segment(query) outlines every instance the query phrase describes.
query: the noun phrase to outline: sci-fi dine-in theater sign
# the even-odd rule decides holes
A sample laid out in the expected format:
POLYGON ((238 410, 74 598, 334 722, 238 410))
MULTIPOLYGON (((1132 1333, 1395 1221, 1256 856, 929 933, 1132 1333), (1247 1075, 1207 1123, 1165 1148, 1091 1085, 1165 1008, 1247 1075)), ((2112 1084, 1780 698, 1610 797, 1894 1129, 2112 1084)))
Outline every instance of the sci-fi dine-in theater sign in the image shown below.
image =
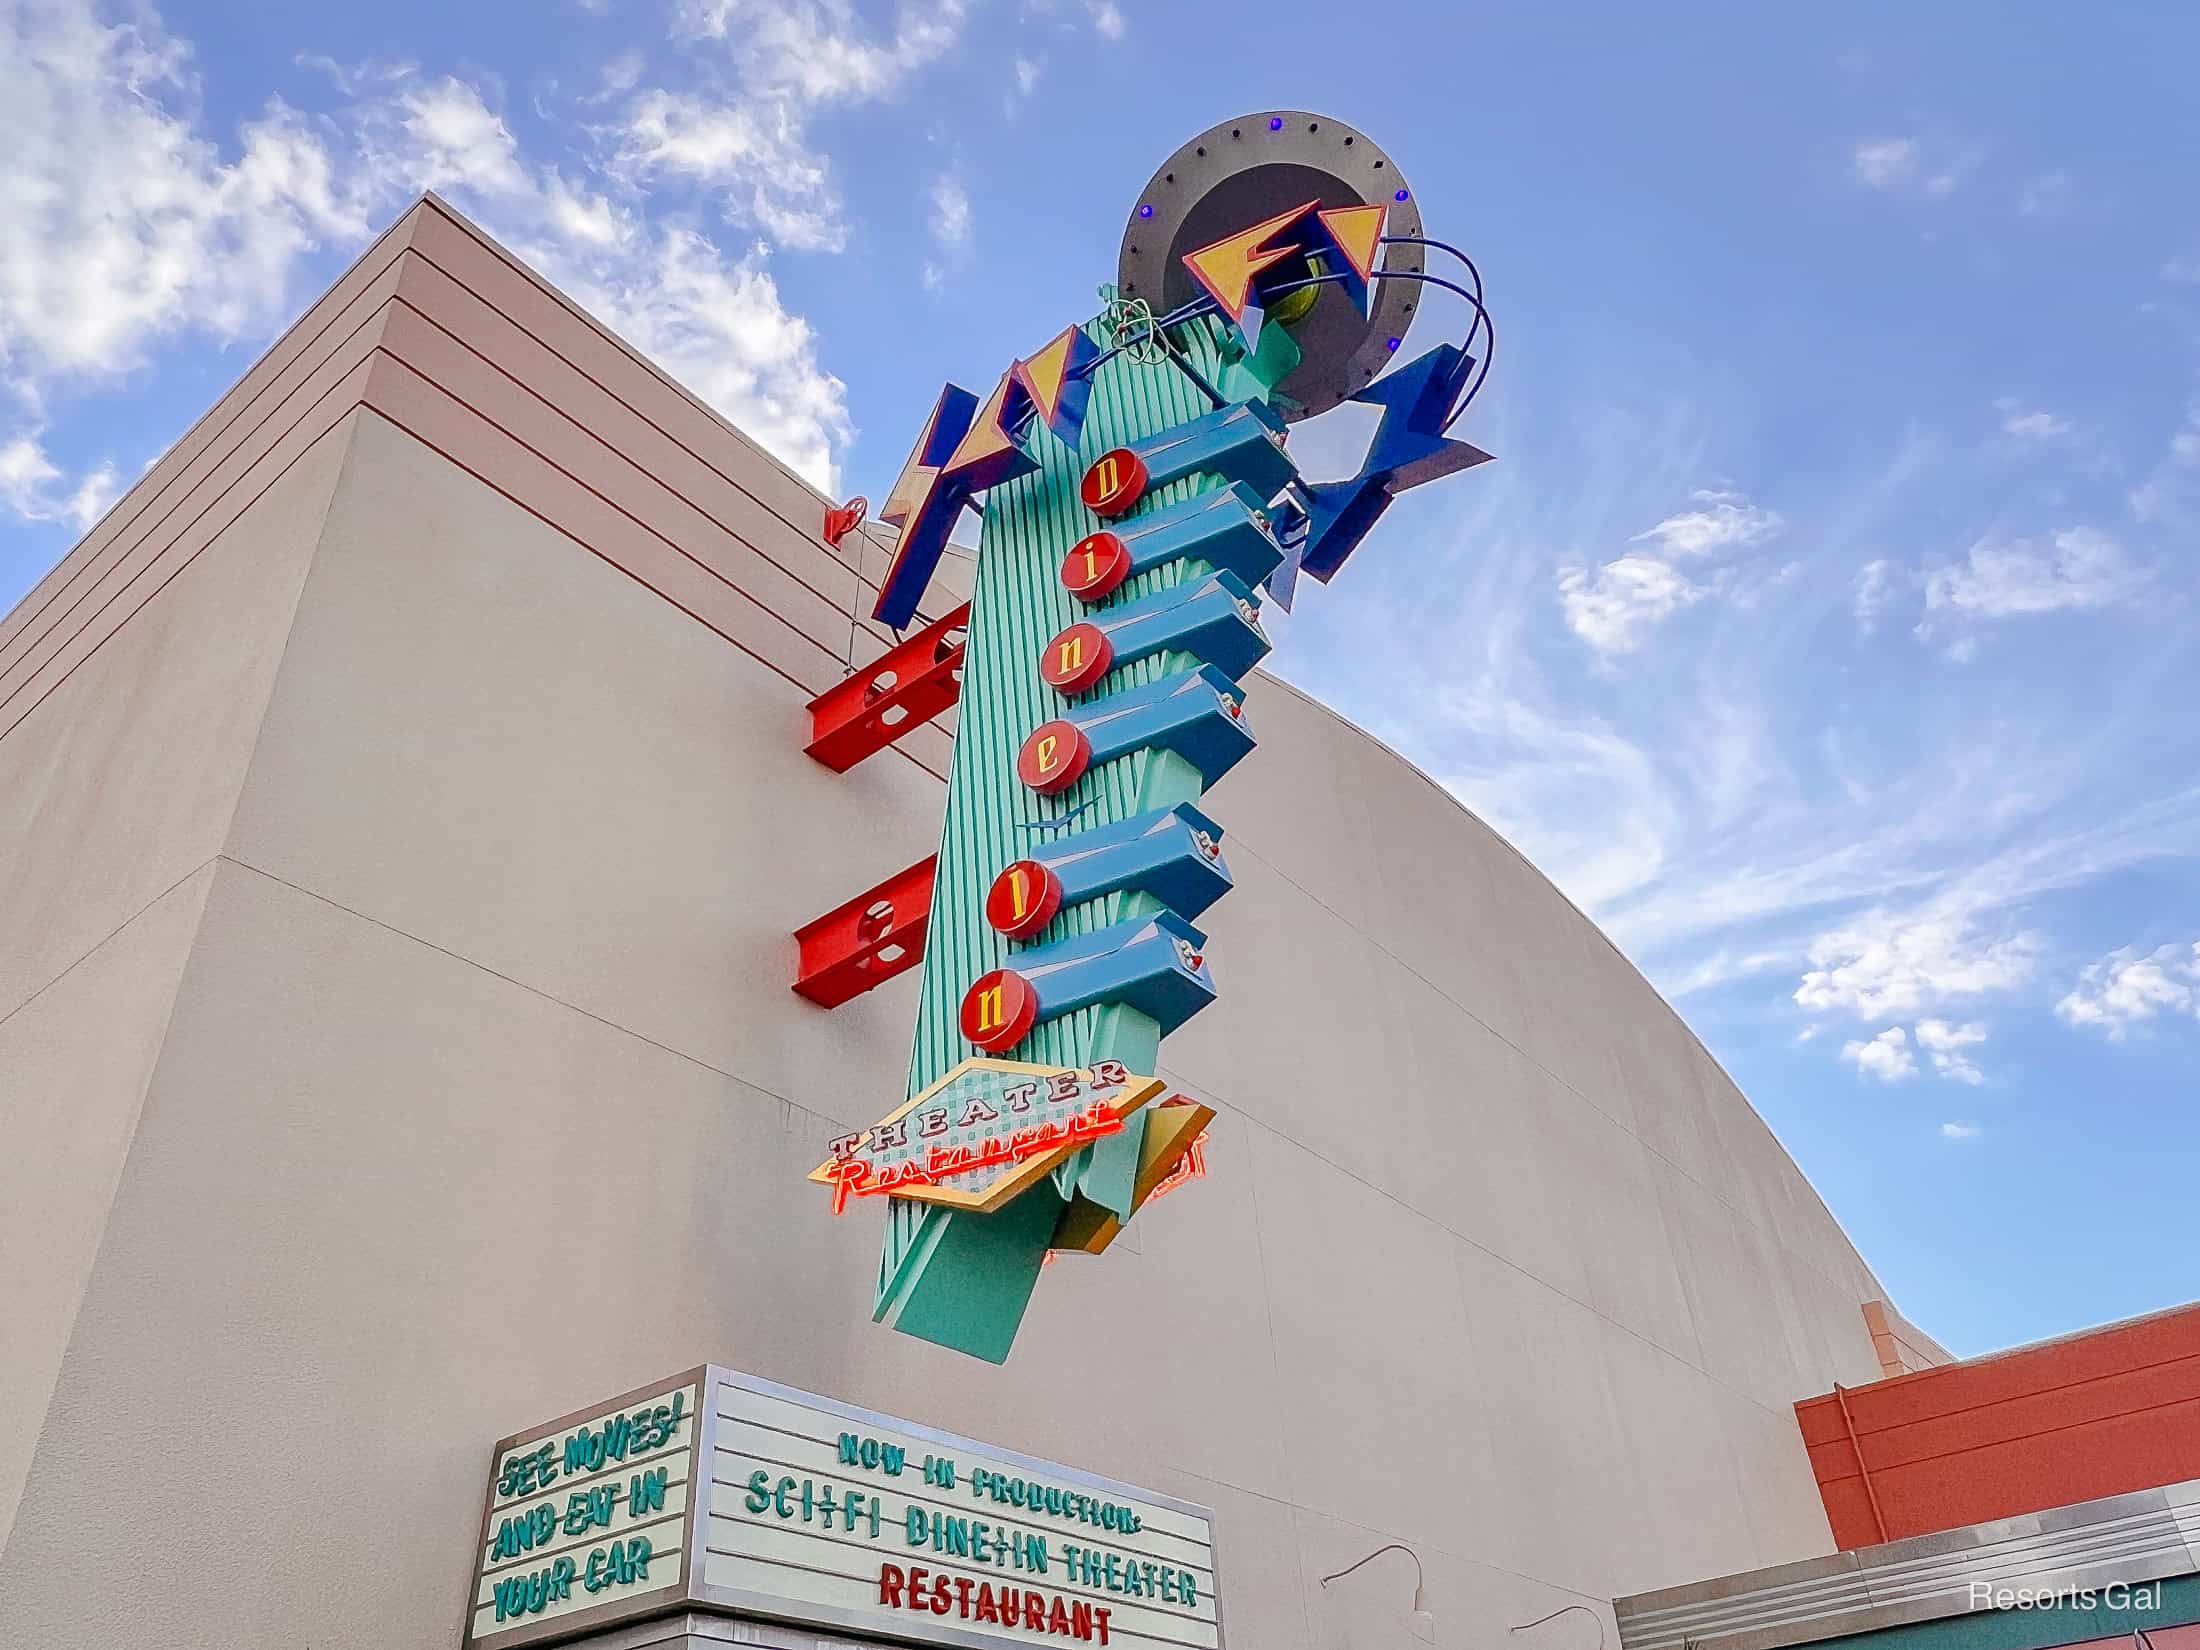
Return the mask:
POLYGON ((942 390, 880 515, 900 532, 873 616, 898 630, 911 622, 961 512, 982 511, 944 828, 937 855, 907 1098, 869 1128, 838 1139, 814 1174, 841 1213, 884 1205, 886 1230, 873 1316, 902 1331, 996 1362, 1005 1361, 1043 1264, 1056 1251, 1100 1253, 1147 1201, 1182 1178, 1213 1114, 1157 1080, 1160 1041, 1216 996, 1199 916, 1231 887, 1219 825, 1196 806, 1205 791, 1254 749, 1243 681, 1269 650, 1261 606, 1290 607, 1300 573, 1331 580, 1399 492, 1483 462, 1490 455, 1448 434, 1486 376, 1493 337, 1472 260, 1423 232, 1417 203, 1394 162, 1366 135, 1328 117, 1282 111, 1223 123, 1185 145, 1157 171, 1134 207, 1102 310, 1009 365, 983 398, 951 383, 942 390), (1289 425, 1351 399, 1381 410, 1363 465, 1346 481, 1306 483, 1289 454, 1289 425), (1460 340, 1404 353, 1404 335, 1434 289, 1464 300, 1460 340))
POLYGON ((493 1453, 465 1642, 515 1650, 689 1607, 961 1650, 1043 1645, 1156 1650, 1222 1650, 1211 1514, 1190 1504, 709 1365, 500 1442, 493 1453))

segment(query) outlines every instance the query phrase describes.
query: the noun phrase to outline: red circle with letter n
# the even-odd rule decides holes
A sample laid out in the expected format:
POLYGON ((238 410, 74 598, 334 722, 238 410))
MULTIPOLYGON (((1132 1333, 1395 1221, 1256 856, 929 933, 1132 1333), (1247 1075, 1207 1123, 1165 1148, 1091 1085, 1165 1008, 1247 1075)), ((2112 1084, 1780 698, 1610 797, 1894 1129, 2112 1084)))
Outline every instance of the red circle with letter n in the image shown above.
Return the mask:
POLYGON ((1087 470, 1081 482, 1081 497, 1087 507, 1104 518, 1119 515, 1136 503, 1146 489, 1148 471, 1142 460, 1131 449, 1119 447, 1102 454, 1087 470))
POLYGON ((1061 907, 1064 889, 1059 877, 1052 869, 1034 860, 1020 858, 1003 869, 990 885, 985 904, 985 916, 992 927, 1009 938, 1027 938, 1044 928, 1061 907))
POLYGON ((996 969, 981 976, 967 991, 960 1009, 960 1030, 969 1041, 988 1052, 998 1053, 1015 1045, 1029 1032, 1036 1019, 1038 1006, 1036 994, 1026 978, 1012 969, 996 969))
POLYGON ((1066 628, 1045 645, 1039 668, 1041 679, 1065 695, 1075 695, 1088 689, 1106 673, 1112 663, 1113 649, 1107 635, 1095 624, 1081 621, 1066 628))
POLYGON ((1113 532, 1102 529, 1079 540, 1065 557, 1061 570, 1061 582, 1071 593, 1087 603, 1097 603, 1113 593, 1127 578, 1131 569, 1130 551, 1124 540, 1113 532))
POLYGON ((1041 795, 1051 795, 1067 788, 1082 775, 1091 761, 1090 741, 1080 728, 1068 721, 1056 718, 1040 725, 1025 740, 1017 758, 1018 779, 1041 795))

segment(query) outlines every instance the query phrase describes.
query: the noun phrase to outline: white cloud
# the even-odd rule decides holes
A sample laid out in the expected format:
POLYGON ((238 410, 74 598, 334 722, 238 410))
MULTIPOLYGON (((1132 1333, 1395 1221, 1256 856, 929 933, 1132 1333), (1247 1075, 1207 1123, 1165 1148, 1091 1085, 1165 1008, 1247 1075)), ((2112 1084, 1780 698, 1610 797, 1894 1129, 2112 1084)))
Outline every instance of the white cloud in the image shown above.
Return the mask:
POLYGON ((61 471, 50 462, 42 447, 32 438, 18 437, 0 446, 0 498, 19 514, 31 515, 30 503, 48 492, 52 483, 60 479, 61 471))
POLYGON ((399 92, 396 103, 396 118, 404 139, 398 147, 412 187, 443 189, 461 186, 490 195, 521 194, 531 189, 531 181, 519 164, 517 141, 501 116, 491 111, 475 86, 447 77, 399 92))
POLYGON ((1019 55, 1013 61, 1013 71, 1017 98, 1028 99, 1035 91, 1045 68, 1045 60, 1041 58, 1031 58, 1019 55))
POLYGON ((1892 581, 1888 559, 1880 558, 1864 564, 1858 571, 1853 584, 1852 612, 1861 633, 1868 635, 1875 629, 1877 621, 1893 600, 1892 581))
POLYGON ((843 384, 816 363, 816 339, 808 323, 787 309, 760 247, 730 260, 709 240, 690 229, 666 226, 632 230, 610 249, 576 247, 539 249, 545 273, 569 295, 825 493, 837 492, 836 451, 852 439, 843 384))
POLYGON ((1779 514, 1756 506, 1745 494, 1730 491, 1698 490, 1691 496, 1703 508, 1671 515, 1629 542, 1649 542, 1667 554, 1693 557, 1721 549, 1754 544, 1778 532, 1783 524, 1779 514))
POLYGON ((1986 1027, 1979 1023, 1956 1025, 1942 1019, 1923 1019, 1915 1026, 1916 1046, 1926 1051, 1937 1074, 1948 1079, 1974 1085, 1984 1082, 1984 1076, 1964 1051, 1983 1044, 1987 1037, 1986 1027))
POLYGON ((1113 0, 1089 0, 1088 7, 1094 27, 1102 37, 1112 40, 1119 40, 1125 35, 1127 26, 1123 14, 1113 0))
POLYGON ((1938 1076, 1975 1085, 1984 1079, 1962 1050, 1984 1042, 1987 1033, 1982 1025, 1951 1026, 1947 1021, 1929 1019, 1918 1022, 1914 1042, 1901 1026, 1889 1026, 1870 1038, 1845 1041, 1839 1055, 1862 1073, 1885 1082, 1905 1081, 1918 1075, 1917 1051, 1924 1051, 1938 1076))
POLYGON ((1906 1080, 1917 1075, 1917 1067, 1905 1033, 1901 1027, 1892 1025, 1868 1040, 1850 1040, 1841 1048, 1841 1058, 1857 1066, 1860 1072, 1887 1083, 1906 1080))
POLYGON ((70 486, 62 470, 54 464, 35 435, 20 434, 0 444, 0 505, 27 522, 65 522, 82 534, 102 516, 119 493, 119 475, 113 463, 100 463, 70 486))
POLYGON ((2196 472, 2200 472, 2200 396, 2189 402, 2182 420, 2169 437, 2163 457, 2150 474, 2131 494, 2128 502, 2135 517, 2145 524, 2162 525, 2177 523, 2188 515, 2196 483, 2196 472))
POLYGON ((52 380, 116 373, 142 363, 151 340, 179 332, 202 331, 224 339, 258 335, 283 312, 287 274, 297 256, 332 239, 349 242, 362 238, 368 226, 358 189, 339 180, 323 143, 304 118, 277 101, 242 129, 233 159, 226 157, 196 129, 196 87, 187 46, 165 34, 150 12, 112 27, 72 0, 17 0, 0 11, 0 251, 0 366, 6 377, 32 389, 52 380))
POLYGON ((602 73, 603 83, 607 91, 617 93, 630 92, 639 82, 646 62, 640 49, 631 48, 604 63, 602 73))
POLYGON ((1914 175, 1917 164, 1918 144, 1912 139, 1883 139, 1857 144, 1851 156, 1859 180, 1873 187, 1890 188, 1914 175))
POLYGON ((2071 434, 2072 425, 2066 420, 2041 409, 2027 410, 2022 402, 2013 397, 2001 397, 1994 402, 1995 409, 2001 417, 2001 427, 2004 433, 2023 441, 2042 441, 2071 434))
POLYGON ((1880 190, 1938 197, 1953 193, 1977 167, 1984 155, 1975 147, 1929 146, 1913 136, 1870 140, 1856 144, 1850 154, 1856 178, 1866 186, 1880 190))
POLYGON ((912 0, 901 7, 891 31, 872 31, 847 0, 677 0, 674 26, 693 48, 722 48, 732 79, 725 96, 652 87, 633 96, 616 127, 614 170, 637 183, 659 175, 683 178, 713 191, 730 223, 760 230, 777 244, 796 250, 841 251, 849 238, 828 162, 809 137, 808 118, 821 107, 880 99, 957 43, 966 17, 966 0, 912 0))
POLYGON ((637 95, 626 110, 613 163, 619 173, 641 183, 663 173, 684 177, 715 189, 731 222, 754 226, 792 249, 838 251, 845 246, 847 231, 825 164, 807 149, 802 130, 789 109, 766 102, 758 110, 731 106, 696 96, 655 89, 637 95))
MULTIPOLYGON (((641 185, 660 167, 731 187, 747 168, 774 170, 785 196, 757 187, 733 216, 790 245, 830 244, 839 232, 822 165, 769 121, 747 133, 712 125, 713 106, 646 92, 635 98, 600 178, 585 179, 529 161, 509 124, 472 83, 391 66, 326 67, 346 101, 310 122, 278 102, 239 133, 233 160, 199 127, 187 45, 168 35, 150 10, 115 28, 60 0, 25 0, 0 12, 0 223, 0 371, 35 410, 56 384, 134 367, 157 339, 186 330, 258 342, 294 301, 289 279, 302 256, 329 241, 355 247, 421 188, 447 191, 565 290, 806 476, 832 491, 837 450, 851 438, 842 384, 820 368, 810 327, 786 308, 761 245, 726 254, 699 232, 651 221, 641 185)), ((106 466, 64 481, 31 430, 9 443, 16 479, 0 500, 19 512, 86 525, 109 503, 118 480, 106 466)), ((936 46, 921 21, 894 37, 893 61, 914 62, 936 46)))
POLYGON ((2074 182, 2068 171, 2057 170, 2031 176, 2021 186, 2018 203, 2020 213, 2026 216, 2055 217, 2067 210, 2074 193, 2074 182))
POLYGON ((2200 941, 2187 945, 2167 944, 2142 957, 2134 948, 2124 948, 2082 970, 2076 986, 2056 1004, 2056 1013, 2068 1023, 2103 1030, 2114 1040, 2122 1040, 2132 1028, 2166 1013, 2200 1015, 2200 941))
MULTIPOLYGON (((1699 557, 1756 544, 1778 532, 1784 523, 1776 513, 1758 507, 1740 492, 1698 489, 1691 495, 1698 508, 1670 515, 1627 541, 1648 546, 1657 553, 1632 550, 1592 570, 1577 564, 1560 569, 1557 582, 1562 609, 1570 629, 1606 658, 1633 651, 1668 617, 1720 587, 1735 590, 1732 579, 1716 574, 1712 585, 1695 582, 1674 565, 1674 559, 1699 557)), ((1756 586, 1735 593, 1738 602, 1754 600, 1765 588, 1756 586)), ((1766 582, 1767 588, 1783 582, 1796 569, 1788 569, 1766 582)))
POLYGON ((1976 997, 2015 988, 2031 979, 2042 942, 2036 933, 2020 932, 1989 939, 1980 937, 1974 917, 1960 909, 1946 908, 1901 914, 1876 910, 1817 936, 1809 945, 1809 967, 1793 995, 1797 1004, 1817 1012, 1851 1011, 1859 1020, 1906 1013, 1940 1001, 1976 997))
POLYGON ((1705 592, 1668 563, 1653 557, 1627 554, 1592 571, 1578 566, 1561 569, 1557 580, 1566 622, 1578 636, 1604 656, 1632 652, 1658 624, 1680 608, 1698 600, 1705 592))
POLYGON ((933 210, 932 233, 941 244, 952 249, 964 249, 970 241, 972 226, 972 207, 964 186, 956 177, 944 174, 934 181, 930 194, 933 210))
POLYGON ((934 0, 929 4, 903 4, 891 34, 872 35, 847 0, 679 0, 674 12, 678 26, 691 37, 724 42, 748 91, 783 98, 795 106, 876 98, 892 90, 905 75, 942 55, 958 38, 968 9, 963 0, 934 0))
MULTIPOLYGON (((2080 527, 2057 533, 2047 545, 2026 542, 2004 545, 1982 542, 1973 546, 1962 563, 1933 569, 1925 575, 1927 612, 1946 611, 1988 619, 2106 606, 2135 593, 2150 575, 2134 563, 2114 540, 2095 529, 2080 527)), ((1920 629, 1920 636, 1931 636, 1930 625, 1920 629)))
POLYGON ((1939 1131, 1942 1138, 1951 1142, 1964 1143, 1974 1141, 1981 1137, 1984 1131, 1980 1125, 1953 1121, 1940 1124, 1939 1131))

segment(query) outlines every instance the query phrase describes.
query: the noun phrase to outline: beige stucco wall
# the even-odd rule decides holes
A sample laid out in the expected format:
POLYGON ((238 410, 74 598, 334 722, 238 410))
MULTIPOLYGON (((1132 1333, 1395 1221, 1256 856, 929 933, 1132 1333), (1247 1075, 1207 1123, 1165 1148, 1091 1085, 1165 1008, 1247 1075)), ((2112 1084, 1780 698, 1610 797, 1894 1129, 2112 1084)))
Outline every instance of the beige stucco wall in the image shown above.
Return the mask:
MULTIPOLYGON (((1393 1538, 1421 1550, 1440 1644, 1479 1650, 1558 1605, 1806 1555, 1831 1546, 1788 1403, 1878 1369, 1858 1305, 1881 1292, 1778 1144, 1651 989, 1524 860, 1404 763, 1278 682, 1257 683, 1249 711, 1263 747, 1209 798, 1240 886, 1210 917, 1221 1002, 1168 1044, 1172 1073, 1221 1104, 1206 1182, 1151 1208, 1107 1258, 1051 1267, 1010 1365, 997 1370, 869 1325, 876 1217, 834 1218, 804 1171, 901 1091, 915 974, 828 1015, 791 995, 792 927, 930 850, 942 796, 935 778, 890 756, 835 777, 805 758, 799 690, 373 413, 358 415, 325 518, 259 554, 271 581, 311 557, 158 1044, 0 1567, 0 1644, 412 1648, 455 1644, 488 1444, 500 1434, 707 1358, 1215 1506, 1231 1639, 1266 1650, 1394 1644, 1411 1581, 1376 1566, 1325 1595, 1312 1579, 1393 1538)), ((1571 1617, 1519 1639, 1525 1650, 1582 1650, 1588 1623, 1571 1617)))
POLYGON ((320 441, 132 624, 109 641, 0 742, 0 1139, 0 1269, 6 1306, 0 1337, 0 1541, 4 1543, 159 1048, 169 1010, 243 780, 302 581, 347 447, 340 431, 320 441))

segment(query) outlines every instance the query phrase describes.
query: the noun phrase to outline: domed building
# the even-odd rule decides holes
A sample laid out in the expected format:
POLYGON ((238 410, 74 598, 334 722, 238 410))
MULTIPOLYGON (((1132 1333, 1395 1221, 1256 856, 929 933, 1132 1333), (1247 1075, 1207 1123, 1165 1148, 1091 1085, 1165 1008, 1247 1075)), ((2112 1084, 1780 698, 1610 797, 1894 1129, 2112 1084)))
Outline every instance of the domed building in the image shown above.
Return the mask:
MULTIPOLYGON (((1525 858, 1410 764, 1325 707, 1266 674, 1248 692, 1261 749, 1201 803, 1226 823, 1236 891, 1204 920, 1224 992, 1167 1043, 1161 1076, 1215 1109, 1200 1176, 1148 1206, 1106 1254, 1048 1265, 1008 1362, 995 1366, 873 1324, 879 1218, 805 1178, 903 1091, 919 976, 907 972, 828 1011, 795 993, 796 929, 930 854, 939 835, 951 718, 839 774, 806 756, 809 702, 891 641, 862 617, 885 569, 882 537, 823 538, 826 500, 433 197, 396 223, 0 625, 0 1122, 0 1244, 12 1283, 0 1378, 0 1644, 426 1650, 462 1640, 495 1441, 708 1363, 1207 1509, 1223 1640, 1246 1650, 1355 1650, 1429 1639, 1452 1650, 1592 1650, 1616 1597, 1834 1551, 1793 1405, 1900 1360, 1874 1275, 1742 1094, 1653 988, 1525 858)), ((839 1644, 867 1636, 823 1624, 796 1642, 733 1619, 740 1642, 839 1644)))

